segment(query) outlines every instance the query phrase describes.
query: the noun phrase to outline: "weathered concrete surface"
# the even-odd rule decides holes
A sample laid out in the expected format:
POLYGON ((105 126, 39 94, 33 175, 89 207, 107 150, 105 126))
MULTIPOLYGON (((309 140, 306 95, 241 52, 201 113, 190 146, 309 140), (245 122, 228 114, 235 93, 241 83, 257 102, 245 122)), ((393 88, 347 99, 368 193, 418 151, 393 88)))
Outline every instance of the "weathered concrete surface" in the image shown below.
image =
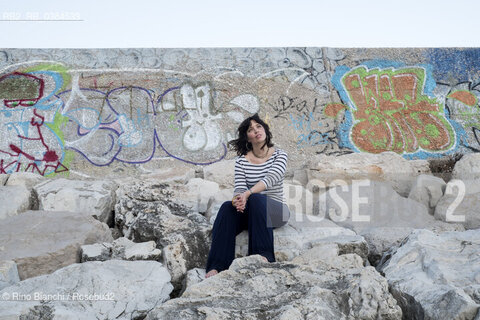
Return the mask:
POLYGON ((113 241, 107 225, 96 220, 92 217, 69 212, 28 211, 19 215, 7 218, 0 225, 0 241, 1 245, 0 260, 12 260, 16 262, 20 279, 24 279, 53 272, 58 269, 80 261, 80 246, 84 244, 90 244, 98 242, 109 242, 113 241))

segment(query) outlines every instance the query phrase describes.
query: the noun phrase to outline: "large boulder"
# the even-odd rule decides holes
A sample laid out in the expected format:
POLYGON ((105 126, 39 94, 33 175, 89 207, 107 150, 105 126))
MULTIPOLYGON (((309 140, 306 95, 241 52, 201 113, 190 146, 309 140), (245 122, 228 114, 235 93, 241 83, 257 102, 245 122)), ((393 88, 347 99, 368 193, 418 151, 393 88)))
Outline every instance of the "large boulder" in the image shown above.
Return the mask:
POLYGON ((436 206, 434 216, 440 220, 451 223, 459 223, 465 226, 466 229, 476 229, 480 228, 480 180, 463 180, 453 179, 448 182, 444 196, 439 201, 436 206))
POLYGON ((212 181, 218 183, 220 187, 225 188, 234 188, 234 178, 235 164, 235 160, 222 160, 224 161, 217 162, 204 167, 203 169, 204 175, 204 179, 212 181))
POLYGON ((334 180, 343 180, 348 184, 355 180, 368 179, 372 180, 389 182, 396 191, 401 195, 405 197, 409 194, 411 187, 417 176, 423 173, 430 173, 429 162, 425 160, 409 161, 394 152, 386 152, 378 154, 353 153, 340 156, 332 156, 320 155, 311 162, 309 173, 309 182, 308 184, 310 191, 312 186, 320 184, 330 185, 334 180))
POLYGON ((115 220, 116 225, 122 230, 124 235, 135 242, 155 241, 157 245, 163 252, 163 260, 172 276, 172 283, 180 290, 183 278, 188 270, 198 267, 204 267, 207 257, 210 245, 211 224, 201 215, 195 211, 199 209, 197 202, 184 197, 189 195, 183 191, 189 190, 187 186, 166 184, 150 181, 138 181, 121 186, 117 191, 117 198, 115 220))
POLYGON ((0 186, 0 220, 5 219, 9 217, 17 215, 28 210, 32 208, 32 204, 31 193, 28 189, 23 186, 0 186))
POLYGON ((235 259, 229 269, 198 283, 189 286, 180 298, 170 300, 148 313, 146 320, 159 319, 165 320, 176 319, 280 319, 284 320, 299 319, 402 319, 402 312, 389 292, 386 280, 372 267, 363 267, 361 258, 354 254, 348 254, 321 259, 305 259, 296 263, 267 263, 258 255, 235 259), (309 264, 302 264, 306 260, 309 264))
POLYGON ((3 289, 0 294, 4 301, 0 301, 0 319, 141 319, 153 308, 168 300, 172 289, 170 281, 170 275, 161 263, 153 261, 131 261, 112 260, 104 262, 89 262, 71 265, 61 269, 51 274, 28 279, 3 289))
POLYGON ((349 228, 365 238, 368 244, 370 262, 375 265, 380 259, 385 251, 399 244, 415 229, 435 229, 439 231, 452 230, 464 230, 460 225, 451 225, 436 220, 430 215, 426 206, 414 200, 402 197, 387 183, 367 180, 360 181, 356 184, 338 186, 329 190, 323 194, 315 210, 319 216, 324 216, 332 220, 340 226, 349 228))
POLYGON ((115 203, 115 191, 118 185, 111 181, 92 181, 68 180, 62 179, 49 180, 34 187, 39 199, 39 209, 49 211, 64 211, 79 212, 92 215, 100 221, 111 225, 113 222, 113 211, 115 203))
POLYGON ((106 224, 102 223, 87 215, 80 215, 70 212, 28 211, 19 215, 7 218, 0 225, 0 260, 12 260, 16 262, 20 279, 24 279, 52 272, 63 267, 80 261, 80 245, 89 244, 100 242, 109 242, 113 241, 110 230, 106 224))
POLYGON ((448 232, 437 234, 427 230, 415 230, 400 247, 392 250, 390 258, 379 268, 384 274, 391 288, 391 291, 403 310, 405 319, 436 319, 440 320, 461 319, 477 319, 480 315, 480 276, 479 272, 480 258, 480 232, 471 230, 462 232, 448 232))
POLYGON ((476 179, 480 179, 480 153, 470 153, 464 155, 455 165, 452 174, 452 179, 469 180, 476 179))

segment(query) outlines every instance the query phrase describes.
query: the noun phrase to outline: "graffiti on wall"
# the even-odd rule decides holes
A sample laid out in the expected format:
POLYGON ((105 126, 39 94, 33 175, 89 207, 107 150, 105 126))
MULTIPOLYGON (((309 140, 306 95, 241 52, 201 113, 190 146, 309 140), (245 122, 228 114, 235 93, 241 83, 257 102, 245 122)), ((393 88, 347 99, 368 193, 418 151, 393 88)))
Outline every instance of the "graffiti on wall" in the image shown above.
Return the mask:
MULTIPOLYGON (((195 84, 184 79, 169 80, 159 87, 143 87, 134 85, 116 86, 114 81, 104 82, 102 76, 92 77, 86 69, 79 72, 68 70, 60 65, 39 65, 32 67, 18 68, 14 71, 5 72, 0 78, 0 136, 0 173, 9 173, 21 171, 33 172, 45 175, 66 172, 74 154, 79 155, 95 166, 107 166, 116 161, 133 164, 146 163, 153 159, 157 150, 167 156, 188 163, 204 165, 219 161, 224 158, 227 152, 223 127, 221 122, 238 123, 251 114, 259 111, 259 101, 254 95, 242 93, 229 98, 229 107, 219 111, 215 103, 215 84, 204 82, 195 84)), ((157 73, 157 81, 163 79, 157 73)), ((103 77, 110 80, 112 76, 103 77)))
MULTIPOLYGON (((457 147, 457 134, 452 123, 445 112, 443 104, 438 102, 432 93, 434 83, 426 67, 421 66, 407 67, 375 67, 362 65, 350 70, 346 68, 339 68, 333 80, 336 87, 345 103, 347 121, 343 125, 342 139, 355 150, 362 152, 376 153, 391 151, 410 156, 450 152, 457 147)), ((326 114, 332 116, 339 112, 338 104, 326 107, 326 114)))
POLYGON ((469 134, 467 140, 469 142, 463 145, 472 151, 479 152, 480 150, 480 107, 479 103, 480 91, 480 85, 476 82, 463 82, 450 87, 448 85, 445 97, 445 102, 451 118, 458 122, 469 134))
POLYGON ((4 74, 0 78, 0 173, 8 173, 22 171, 36 173, 43 175, 68 171, 68 167, 64 164, 67 159, 62 146, 62 140, 56 133, 57 128, 54 119, 47 120, 54 110, 59 107, 60 103, 54 96, 55 92, 61 89, 66 78, 59 72, 42 70, 42 67, 25 69, 21 72, 12 72, 4 74))

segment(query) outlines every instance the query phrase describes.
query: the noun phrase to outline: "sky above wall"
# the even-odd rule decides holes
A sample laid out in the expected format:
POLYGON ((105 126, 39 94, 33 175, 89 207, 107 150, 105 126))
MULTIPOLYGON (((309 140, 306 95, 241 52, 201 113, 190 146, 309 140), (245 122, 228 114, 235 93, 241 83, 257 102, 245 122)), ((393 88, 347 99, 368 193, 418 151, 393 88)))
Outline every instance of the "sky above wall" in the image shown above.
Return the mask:
POLYGON ((24 1, 0 0, 0 48, 103 48, 126 47, 252 47, 297 46, 365 47, 480 47, 480 2, 471 0, 403 0, 399 1, 379 0, 234 0, 178 0, 170 1, 124 0, 38 1, 30 0, 24 1))

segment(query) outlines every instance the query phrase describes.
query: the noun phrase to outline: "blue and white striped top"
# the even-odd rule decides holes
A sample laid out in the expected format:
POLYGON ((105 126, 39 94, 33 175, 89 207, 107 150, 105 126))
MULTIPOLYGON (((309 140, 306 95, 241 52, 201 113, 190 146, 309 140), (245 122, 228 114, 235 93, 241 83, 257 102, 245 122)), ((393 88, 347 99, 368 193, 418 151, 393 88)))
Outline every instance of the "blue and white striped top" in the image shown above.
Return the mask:
POLYGON ((265 184, 266 190, 262 191, 261 194, 265 194, 274 200, 285 203, 285 200, 283 194, 283 184, 287 163, 287 153, 281 149, 276 149, 270 158, 265 162, 261 164, 252 164, 243 155, 236 158, 235 167, 235 192, 243 192, 252 187, 261 180, 265 184))

